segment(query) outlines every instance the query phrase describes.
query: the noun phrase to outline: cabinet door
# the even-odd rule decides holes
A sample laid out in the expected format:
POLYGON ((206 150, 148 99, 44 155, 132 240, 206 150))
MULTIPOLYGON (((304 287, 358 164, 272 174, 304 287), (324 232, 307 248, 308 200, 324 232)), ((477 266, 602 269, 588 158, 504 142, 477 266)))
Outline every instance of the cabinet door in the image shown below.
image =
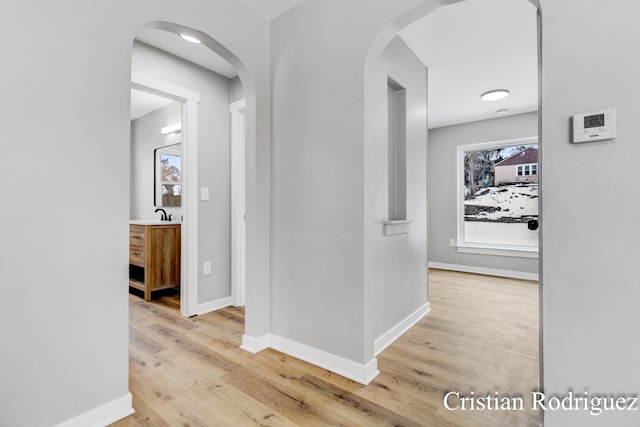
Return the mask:
POLYGON ((146 239, 148 240, 147 249, 147 282, 153 288, 170 286, 176 286, 180 284, 180 259, 181 245, 180 226, 156 226, 148 228, 146 239))

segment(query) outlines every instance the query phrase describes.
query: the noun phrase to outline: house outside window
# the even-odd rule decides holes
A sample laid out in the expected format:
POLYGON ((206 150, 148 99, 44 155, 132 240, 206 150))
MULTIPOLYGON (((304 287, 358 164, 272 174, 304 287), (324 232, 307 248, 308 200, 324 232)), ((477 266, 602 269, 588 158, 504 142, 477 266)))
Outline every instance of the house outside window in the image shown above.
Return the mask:
POLYGON ((537 257, 538 247, 538 232, 537 228, 539 195, 538 190, 538 141, 536 137, 523 139, 468 145, 458 147, 458 192, 458 225, 457 248, 459 252, 465 252, 530 257, 537 257))

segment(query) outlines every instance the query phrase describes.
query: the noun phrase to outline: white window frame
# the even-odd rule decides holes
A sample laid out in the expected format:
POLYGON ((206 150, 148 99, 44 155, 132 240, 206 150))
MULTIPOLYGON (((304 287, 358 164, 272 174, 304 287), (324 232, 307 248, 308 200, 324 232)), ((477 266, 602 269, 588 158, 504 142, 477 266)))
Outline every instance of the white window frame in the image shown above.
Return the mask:
POLYGON ((539 247, 534 247, 477 243, 464 242, 464 218, 465 214, 464 201, 464 153, 470 151, 479 151, 511 146, 539 144, 539 138, 536 136, 524 138, 462 145, 457 147, 457 228, 456 248, 459 253, 469 253, 518 257, 527 258, 538 258, 539 252, 539 247))

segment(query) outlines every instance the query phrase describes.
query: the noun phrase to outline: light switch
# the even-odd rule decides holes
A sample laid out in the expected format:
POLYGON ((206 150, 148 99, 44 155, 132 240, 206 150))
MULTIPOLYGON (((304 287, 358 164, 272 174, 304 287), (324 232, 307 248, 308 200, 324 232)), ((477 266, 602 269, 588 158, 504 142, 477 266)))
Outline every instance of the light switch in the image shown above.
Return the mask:
POLYGON ((204 201, 208 201, 209 199, 209 188, 207 187, 201 187, 201 200, 204 201))
POLYGON ((207 261, 203 263, 203 275, 210 275, 212 271, 211 270, 211 262, 209 261, 207 261))

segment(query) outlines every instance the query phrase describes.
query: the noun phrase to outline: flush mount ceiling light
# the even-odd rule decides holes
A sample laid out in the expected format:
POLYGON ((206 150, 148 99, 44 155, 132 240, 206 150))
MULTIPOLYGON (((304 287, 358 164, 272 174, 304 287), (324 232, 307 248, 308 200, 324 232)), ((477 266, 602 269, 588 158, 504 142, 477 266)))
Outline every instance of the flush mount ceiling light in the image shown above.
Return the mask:
POLYGON ((193 36, 181 33, 178 35, 183 39, 191 43, 198 44, 202 43, 201 40, 193 36))
POLYGON ((497 90, 493 90, 486 92, 481 95, 481 99, 485 101, 493 101, 505 98, 509 95, 509 91, 505 89, 499 89, 497 90))

